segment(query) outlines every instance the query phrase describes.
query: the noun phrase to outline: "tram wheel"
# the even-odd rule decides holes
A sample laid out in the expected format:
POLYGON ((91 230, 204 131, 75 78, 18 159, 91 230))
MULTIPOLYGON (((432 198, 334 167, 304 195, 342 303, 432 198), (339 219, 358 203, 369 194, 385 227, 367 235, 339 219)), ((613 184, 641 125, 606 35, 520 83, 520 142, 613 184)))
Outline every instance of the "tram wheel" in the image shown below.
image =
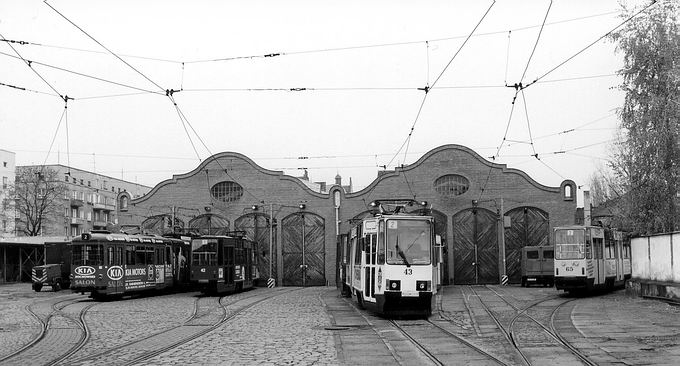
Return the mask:
POLYGON ((55 282, 52 286, 52 290, 55 292, 57 292, 61 290, 61 286, 59 282, 55 282))
POLYGON ((32 285, 34 292, 40 292, 42 288, 42 284, 36 283, 32 285))

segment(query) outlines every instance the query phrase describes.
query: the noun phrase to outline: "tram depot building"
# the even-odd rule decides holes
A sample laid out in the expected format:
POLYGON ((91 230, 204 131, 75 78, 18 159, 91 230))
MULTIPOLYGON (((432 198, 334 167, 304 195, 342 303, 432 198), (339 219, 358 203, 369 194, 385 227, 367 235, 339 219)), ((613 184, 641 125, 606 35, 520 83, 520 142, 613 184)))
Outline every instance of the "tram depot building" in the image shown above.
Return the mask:
POLYGON ((444 145, 429 151, 413 164, 383 172, 367 187, 357 192, 343 186, 339 175, 334 185, 314 184, 309 181, 260 167, 246 156, 231 152, 218 153, 205 160, 191 172, 180 174, 160 183, 145 195, 134 199, 126 192, 119 193, 117 205, 119 222, 123 231, 135 228, 147 233, 164 233, 172 230, 191 231, 203 234, 220 234, 229 231, 244 231, 248 237, 258 242, 259 270, 262 278, 275 277, 277 285, 290 286, 334 285, 337 280, 337 235, 348 233, 351 219, 371 215, 370 201, 391 198, 414 198, 418 201, 427 201, 435 220, 435 232, 441 236, 444 247, 443 284, 498 284, 503 274, 507 275, 510 283, 520 283, 520 256, 522 247, 551 245, 550 233, 553 227, 574 224, 576 219, 576 186, 572 180, 564 180, 559 187, 550 187, 538 183, 522 171, 488 161, 470 149, 459 145, 444 145))

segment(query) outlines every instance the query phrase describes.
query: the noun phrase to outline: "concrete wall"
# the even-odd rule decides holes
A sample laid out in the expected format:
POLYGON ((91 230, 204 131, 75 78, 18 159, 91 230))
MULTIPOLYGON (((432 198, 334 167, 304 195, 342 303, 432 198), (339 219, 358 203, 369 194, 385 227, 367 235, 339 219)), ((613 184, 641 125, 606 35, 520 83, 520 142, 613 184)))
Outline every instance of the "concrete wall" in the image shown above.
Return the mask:
POLYGON ((664 282, 674 282, 680 284, 680 232, 635 238, 631 239, 632 261, 632 276, 637 279, 664 282))

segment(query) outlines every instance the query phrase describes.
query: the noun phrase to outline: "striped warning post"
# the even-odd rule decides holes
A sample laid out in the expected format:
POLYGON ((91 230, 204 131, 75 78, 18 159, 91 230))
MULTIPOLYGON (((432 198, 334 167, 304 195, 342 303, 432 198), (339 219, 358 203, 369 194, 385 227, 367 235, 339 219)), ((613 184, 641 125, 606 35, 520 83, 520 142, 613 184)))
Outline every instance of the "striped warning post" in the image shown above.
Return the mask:
POLYGON ((501 284, 505 286, 506 285, 508 284, 508 276, 506 275, 502 275, 501 280, 501 284))
POLYGON ((267 282, 267 286, 268 288, 272 288, 275 287, 275 279, 273 278, 269 278, 267 282))

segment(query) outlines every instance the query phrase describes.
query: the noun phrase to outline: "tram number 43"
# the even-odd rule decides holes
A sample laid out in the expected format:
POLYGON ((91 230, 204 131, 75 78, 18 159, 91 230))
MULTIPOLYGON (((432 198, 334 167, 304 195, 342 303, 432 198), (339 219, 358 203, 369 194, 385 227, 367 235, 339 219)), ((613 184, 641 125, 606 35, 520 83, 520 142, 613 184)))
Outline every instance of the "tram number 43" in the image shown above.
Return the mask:
POLYGON ((406 270, 405 268, 404 274, 407 275, 412 275, 412 270, 411 268, 407 268, 406 270))

